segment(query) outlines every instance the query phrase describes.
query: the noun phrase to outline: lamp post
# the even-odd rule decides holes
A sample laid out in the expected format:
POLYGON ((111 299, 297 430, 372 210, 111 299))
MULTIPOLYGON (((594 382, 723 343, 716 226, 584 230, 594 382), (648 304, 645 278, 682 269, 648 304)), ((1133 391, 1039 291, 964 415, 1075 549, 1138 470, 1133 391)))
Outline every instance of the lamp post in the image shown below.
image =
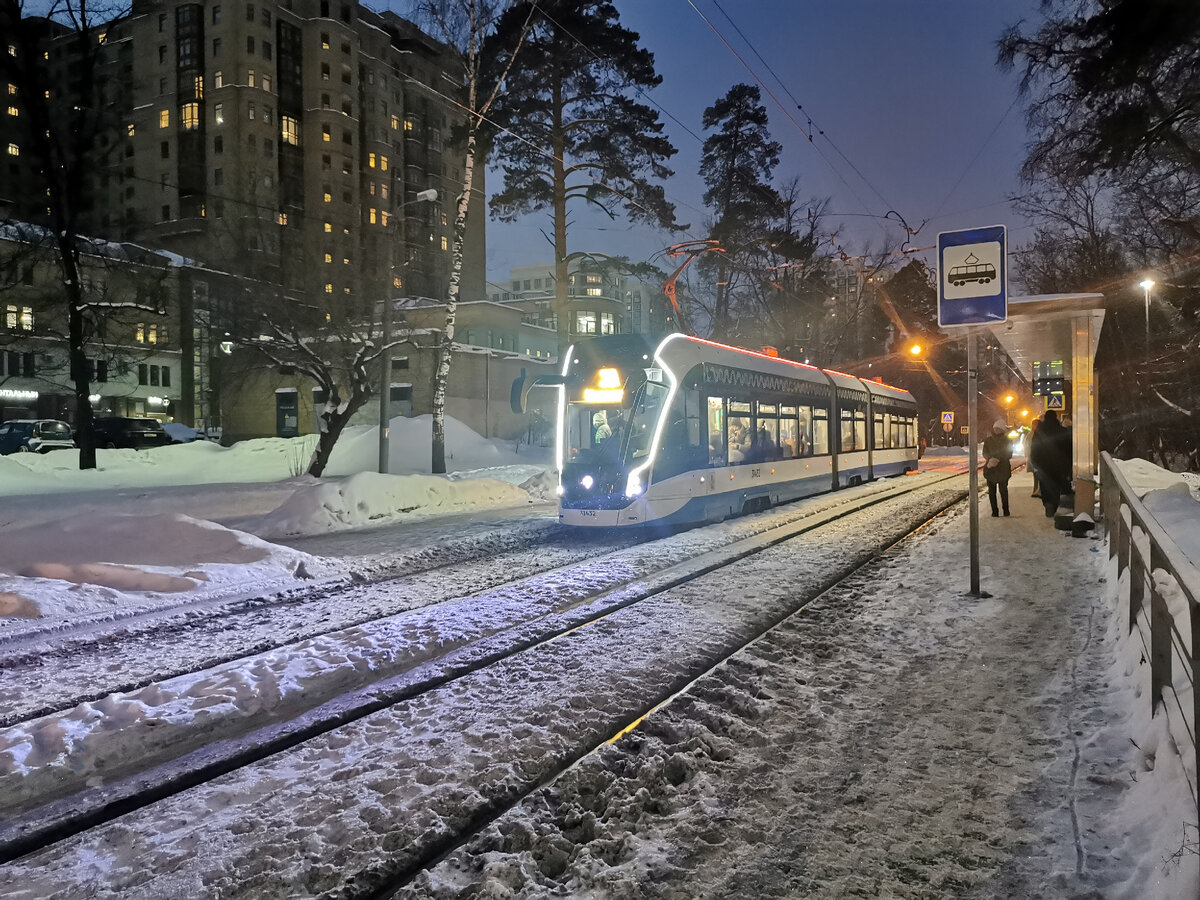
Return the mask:
POLYGON ((1145 318, 1146 347, 1149 352, 1149 340, 1150 332, 1149 319, 1150 297, 1150 290, 1157 283, 1153 280, 1148 278, 1140 282, 1139 286, 1143 288, 1144 292, 1145 318))
MULTIPOLYGON (((390 293, 385 298, 382 312, 380 364, 379 446, 378 473, 385 474, 389 473, 390 401, 391 357, 390 344, 393 303, 390 293)), ((438 196, 436 189, 428 189, 417 193, 412 201, 407 201, 396 208, 396 221, 398 229, 403 234, 401 226, 404 220, 403 216, 399 215, 405 208, 413 203, 436 200, 438 196)))

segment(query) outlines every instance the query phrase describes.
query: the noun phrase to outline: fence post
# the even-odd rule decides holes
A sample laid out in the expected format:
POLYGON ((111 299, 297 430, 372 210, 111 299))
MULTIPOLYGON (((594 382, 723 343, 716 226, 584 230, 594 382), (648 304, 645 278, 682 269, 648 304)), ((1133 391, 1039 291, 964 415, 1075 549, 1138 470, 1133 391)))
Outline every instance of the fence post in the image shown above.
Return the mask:
POLYGON ((1154 579, 1154 569, 1163 567, 1157 547, 1151 542, 1149 550, 1149 563, 1146 569, 1146 575, 1149 580, 1151 637, 1151 668, 1152 714, 1164 700, 1164 690, 1173 689, 1172 668, 1172 634, 1173 620, 1164 598, 1156 586, 1154 579))
POLYGON ((1128 565, 1130 576, 1129 625, 1130 632, 1137 627, 1137 618, 1142 609, 1145 596, 1145 567, 1140 552, 1133 535, 1132 522, 1131 520, 1127 545, 1128 559, 1128 565))

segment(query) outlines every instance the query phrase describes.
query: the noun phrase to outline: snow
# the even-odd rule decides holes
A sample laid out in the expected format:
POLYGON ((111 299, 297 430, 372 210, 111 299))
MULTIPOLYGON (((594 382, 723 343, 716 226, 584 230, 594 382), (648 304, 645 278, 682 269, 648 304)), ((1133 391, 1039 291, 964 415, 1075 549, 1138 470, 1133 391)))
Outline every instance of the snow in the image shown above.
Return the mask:
MULTIPOLYGON (((502 581, 484 556, 385 588, 366 585, 339 596, 341 606, 390 601, 392 611, 280 646, 122 690, 0 728, 0 794, 15 805, 67 783, 98 784, 124 756, 200 746, 234 736, 247 718, 282 716, 343 691, 435 677, 480 641, 494 648, 521 637, 538 614, 572 616, 630 580, 663 587, 660 595, 513 659, 118 820, 0 870, 0 896, 314 896, 397 852, 436 856, 438 834, 481 813, 490 797, 526 798, 418 877, 400 896, 848 896, 893 891, 898 868, 913 895, 1197 897, 1196 810, 1183 784, 1196 781, 1195 760, 1181 758, 1162 714, 1150 717, 1145 650, 1125 626, 1123 582, 1100 542, 1069 538, 1044 520, 1023 471, 1013 479, 1014 519, 981 519, 985 599, 965 595, 967 518, 962 507, 878 561, 848 524, 830 540, 793 541, 674 588, 669 573, 779 520, 836 510, 841 494, 644 544, 532 548, 546 568, 515 584, 502 581), (680 678, 690 664, 787 608, 791 595, 858 553, 869 568, 693 683, 680 678), (676 694, 624 737, 586 756, 548 786, 541 780, 581 734, 609 735, 647 714, 638 697, 676 694), (620 632, 621 660, 611 656, 611 634, 620 632)), ((206 441, 145 451, 100 451, 98 472, 71 471, 72 454, 0 457, 0 639, 53 645, 55 630, 189 605, 201 618, 225 600, 347 575, 348 560, 284 546, 332 547, 338 534, 466 512, 478 517, 552 500, 555 481, 545 464, 448 421, 455 473, 428 476, 429 420, 392 420, 391 476, 374 473, 379 437, 371 427, 346 432, 322 481, 297 474, 312 438, 253 440, 226 449, 206 441)), ((1195 560, 1200 510, 1186 480, 1139 460, 1120 464, 1150 510, 1195 560)), ((929 448, 922 472, 964 471, 965 448, 929 448)), ((885 500, 876 516, 879 532, 903 531, 906 503, 885 500)), ((1179 626, 1189 620, 1179 592, 1166 594, 1179 626)), ((13 707, 30 699, 6 684, 13 707)), ((887 492, 884 482, 855 490, 887 492)))

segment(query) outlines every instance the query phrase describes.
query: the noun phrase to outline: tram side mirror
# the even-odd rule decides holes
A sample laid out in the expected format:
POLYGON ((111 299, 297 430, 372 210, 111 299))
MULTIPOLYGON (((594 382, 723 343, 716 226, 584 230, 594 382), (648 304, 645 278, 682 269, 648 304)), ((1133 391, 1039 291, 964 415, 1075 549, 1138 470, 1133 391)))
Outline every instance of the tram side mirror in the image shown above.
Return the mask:
POLYGON ((520 376, 514 380, 510 389, 510 407, 515 414, 525 414, 527 407, 527 398, 530 391, 536 388, 562 385, 566 383, 567 378, 561 375, 540 375, 531 379, 527 378, 526 369, 522 368, 520 376))

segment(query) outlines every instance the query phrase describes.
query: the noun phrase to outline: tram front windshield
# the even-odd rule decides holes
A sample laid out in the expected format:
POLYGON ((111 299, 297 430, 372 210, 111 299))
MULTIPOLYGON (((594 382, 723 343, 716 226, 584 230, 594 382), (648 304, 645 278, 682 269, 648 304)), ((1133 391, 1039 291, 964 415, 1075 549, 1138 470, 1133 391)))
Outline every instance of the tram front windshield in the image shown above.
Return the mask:
POLYGON ((638 465, 648 455, 656 424, 669 391, 665 385, 648 382, 638 388, 632 405, 628 408, 615 404, 602 405, 572 402, 567 405, 567 463, 577 462, 584 465, 615 464, 638 465))

